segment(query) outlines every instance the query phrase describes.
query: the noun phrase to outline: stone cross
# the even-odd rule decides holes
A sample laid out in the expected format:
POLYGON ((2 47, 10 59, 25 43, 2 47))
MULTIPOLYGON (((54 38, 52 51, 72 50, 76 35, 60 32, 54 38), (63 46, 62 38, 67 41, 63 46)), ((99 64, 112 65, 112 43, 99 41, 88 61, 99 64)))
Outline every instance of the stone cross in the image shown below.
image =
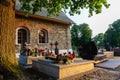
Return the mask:
POLYGON ((57 48, 58 42, 56 40, 55 44, 55 48, 57 48))
POLYGON ((57 56, 59 52, 57 46, 58 46, 58 42, 56 40, 55 45, 55 53, 57 56))

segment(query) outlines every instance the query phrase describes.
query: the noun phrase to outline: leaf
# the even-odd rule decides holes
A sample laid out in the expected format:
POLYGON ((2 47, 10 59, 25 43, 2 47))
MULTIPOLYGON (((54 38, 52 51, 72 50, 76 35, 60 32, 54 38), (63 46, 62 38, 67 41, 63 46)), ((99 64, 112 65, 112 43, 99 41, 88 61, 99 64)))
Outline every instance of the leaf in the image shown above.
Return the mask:
POLYGON ((107 8, 111 5, 107 3, 107 0, 56 0, 58 1, 54 0, 20 0, 20 1, 22 5, 22 9, 27 12, 29 13, 30 11, 34 12, 34 13, 42 10, 42 8, 45 8, 50 11, 47 12, 49 12, 48 15, 59 15, 57 14, 61 12, 60 11, 64 10, 65 11, 67 9, 69 9, 69 14, 72 15, 76 14, 80 14, 82 8, 83 9, 88 9, 89 13, 89 16, 92 16, 95 11, 96 14, 101 13, 102 9, 102 6, 105 6, 107 8))

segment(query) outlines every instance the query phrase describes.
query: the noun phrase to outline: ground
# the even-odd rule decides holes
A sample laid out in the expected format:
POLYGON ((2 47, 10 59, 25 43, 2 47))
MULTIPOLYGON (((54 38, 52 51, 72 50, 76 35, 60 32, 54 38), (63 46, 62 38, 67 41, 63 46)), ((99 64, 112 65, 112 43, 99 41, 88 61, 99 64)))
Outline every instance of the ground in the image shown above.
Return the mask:
MULTIPOLYGON (((97 67, 96 67, 92 70, 91 71, 76 75, 77 76, 70 77, 63 80, 120 80, 120 66, 115 69, 116 70, 105 69, 97 67)), ((39 72, 31 68, 26 68, 24 69, 23 70, 23 74, 21 78, 19 79, 22 80, 56 80, 56 79, 52 77, 39 72)), ((115 57, 112 59, 120 59, 120 57, 115 57)), ((8 79, 11 80, 15 80, 13 79, 8 79)))
MULTIPOLYGON (((120 78, 120 68, 119 71, 114 71, 106 69, 95 67, 95 69, 91 71, 81 74, 77 75, 76 76, 64 79, 65 80, 119 80, 120 78)), ((42 73, 37 72, 32 69, 27 69, 23 72, 25 73, 25 77, 21 80, 57 80, 55 78, 48 76, 42 73)))

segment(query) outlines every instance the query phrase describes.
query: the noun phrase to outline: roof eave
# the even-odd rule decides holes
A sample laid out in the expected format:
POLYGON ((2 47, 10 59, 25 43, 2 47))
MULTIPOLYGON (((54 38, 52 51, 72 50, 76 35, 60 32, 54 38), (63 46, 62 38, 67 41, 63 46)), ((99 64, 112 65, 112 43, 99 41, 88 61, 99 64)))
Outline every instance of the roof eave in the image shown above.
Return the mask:
MULTIPOLYGON (((44 16, 37 15, 29 14, 29 17, 31 17, 44 20, 56 22, 68 25, 70 25, 74 23, 65 21, 52 18, 48 18, 44 16)), ((19 11, 15 11, 15 14, 25 16, 24 12, 19 11)))

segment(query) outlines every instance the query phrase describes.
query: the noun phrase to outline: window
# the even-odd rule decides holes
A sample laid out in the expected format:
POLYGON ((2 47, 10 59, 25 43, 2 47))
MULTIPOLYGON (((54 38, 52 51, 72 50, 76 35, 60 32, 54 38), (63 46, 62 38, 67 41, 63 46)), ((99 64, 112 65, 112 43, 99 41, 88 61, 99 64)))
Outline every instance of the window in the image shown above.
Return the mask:
POLYGON ((17 29, 16 42, 17 44, 21 44, 27 42, 28 44, 30 40, 29 39, 29 30, 28 29, 24 27, 21 27, 17 29))
POLYGON ((26 30, 22 29, 19 29, 18 32, 18 44, 24 43, 27 42, 27 34, 26 30))
POLYGON ((46 30, 42 29, 41 31, 40 29, 39 36, 39 43, 48 43, 48 32, 46 30))

